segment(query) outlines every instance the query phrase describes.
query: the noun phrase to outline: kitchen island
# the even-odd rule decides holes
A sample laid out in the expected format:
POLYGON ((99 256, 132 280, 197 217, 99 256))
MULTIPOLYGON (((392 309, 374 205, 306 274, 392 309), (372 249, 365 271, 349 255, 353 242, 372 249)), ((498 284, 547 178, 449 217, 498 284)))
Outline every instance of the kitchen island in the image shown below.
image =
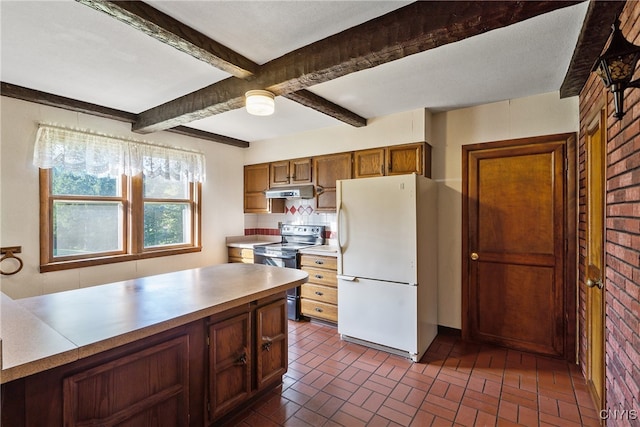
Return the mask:
POLYGON ((221 422, 237 410, 280 384, 287 364, 286 290, 306 282, 307 274, 299 270, 247 264, 223 264, 13 301, 3 294, 0 332, 2 339, 2 425, 19 426, 144 425, 201 426, 221 422))

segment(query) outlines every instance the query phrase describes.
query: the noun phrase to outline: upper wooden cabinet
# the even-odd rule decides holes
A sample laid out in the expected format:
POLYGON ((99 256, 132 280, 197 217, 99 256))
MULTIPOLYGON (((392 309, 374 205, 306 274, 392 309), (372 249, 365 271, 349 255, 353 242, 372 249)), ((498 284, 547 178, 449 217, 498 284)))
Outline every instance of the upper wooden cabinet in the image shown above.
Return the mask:
POLYGON ((276 162, 272 162, 270 165, 270 186, 280 186, 285 185, 311 183, 312 181, 312 162, 311 158, 301 158, 303 159, 288 160, 276 162))
POLYGON ((264 164, 249 165, 244 167, 244 213, 284 213, 284 199, 267 199, 264 193, 270 186, 270 163, 262 163, 264 164))
POLYGON ((421 176, 424 172, 424 159, 423 150, 424 144, 420 143, 411 144, 386 147, 386 152, 387 156, 386 161, 387 165, 386 175, 397 175, 415 173, 421 176))
POLYGON ((431 145, 421 142, 416 143, 356 151, 353 156, 354 160, 354 178, 362 178, 389 175, 396 175, 414 173, 431 178, 431 145))
POLYGON ((316 211, 336 211, 336 180, 349 179, 352 177, 352 163, 351 165, 352 156, 350 152, 315 157, 313 160, 313 167, 315 175, 316 195, 316 211))
POLYGON ((377 148, 371 149, 357 151, 353 153, 354 178, 364 178, 369 177, 384 176, 385 172, 385 148, 377 148))

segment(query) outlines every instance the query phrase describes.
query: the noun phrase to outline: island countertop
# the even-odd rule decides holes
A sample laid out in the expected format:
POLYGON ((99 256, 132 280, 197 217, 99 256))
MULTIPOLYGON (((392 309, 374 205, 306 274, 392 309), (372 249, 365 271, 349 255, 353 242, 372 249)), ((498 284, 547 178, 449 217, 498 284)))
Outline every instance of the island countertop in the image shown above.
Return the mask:
POLYGON ((307 273, 299 270, 252 264, 235 263, 218 265, 157 275, 104 285, 16 300, 2 295, 0 334, 2 341, 2 383, 23 377, 129 343, 289 289, 307 281, 307 273))

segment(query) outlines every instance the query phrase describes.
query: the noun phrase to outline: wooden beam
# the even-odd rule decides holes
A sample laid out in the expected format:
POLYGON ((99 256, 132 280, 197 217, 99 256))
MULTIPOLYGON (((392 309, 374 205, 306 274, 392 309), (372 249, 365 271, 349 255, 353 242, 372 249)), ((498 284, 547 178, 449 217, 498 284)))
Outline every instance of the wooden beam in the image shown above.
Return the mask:
POLYGON ((287 98, 307 107, 315 110, 342 121, 355 127, 362 127, 367 125, 367 119, 360 116, 313 93, 305 89, 304 89, 283 95, 287 98))
POLYGON ((624 8, 626 1, 617 1, 609 0, 595 1, 591 0, 587 13, 566 74, 560 89, 560 97, 564 98, 579 95, 590 75, 594 64, 601 53, 612 31, 611 26, 624 8))
MULTIPOLYGON (((100 117, 123 122, 134 123, 137 118, 136 114, 103 106, 43 92, 4 82, 0 82, 0 95, 35 103, 100 117)), ((245 148, 249 147, 249 142, 192 128, 182 126, 174 128, 166 129, 166 131, 197 138, 233 146, 245 148)))
POLYGON ((184 126, 178 126, 176 127, 167 129, 166 131, 182 135, 208 140, 215 142, 233 146, 243 148, 248 148, 251 144, 246 141, 222 135, 216 134, 201 130, 184 126))
POLYGON ((578 1, 496 1, 488 2, 466 1, 419 1, 377 18, 286 54, 262 66, 251 82, 230 78, 219 82, 141 113, 132 129, 142 133, 152 132, 176 126, 236 108, 240 108, 244 102, 244 93, 250 89, 265 89, 282 96, 358 71, 366 69, 519 22, 554 10, 576 4, 578 1))
POLYGON ((136 114, 123 111, 69 98, 11 84, 4 82, 0 82, 0 95, 44 105, 60 108, 67 110, 124 122, 134 123, 137 118, 136 114))
POLYGON ((121 1, 115 2, 103 0, 75 0, 80 3, 88 6, 98 11, 103 12, 136 29, 158 40, 230 74, 237 77, 246 78, 255 73, 259 66, 257 64, 236 52, 141 1, 121 1))

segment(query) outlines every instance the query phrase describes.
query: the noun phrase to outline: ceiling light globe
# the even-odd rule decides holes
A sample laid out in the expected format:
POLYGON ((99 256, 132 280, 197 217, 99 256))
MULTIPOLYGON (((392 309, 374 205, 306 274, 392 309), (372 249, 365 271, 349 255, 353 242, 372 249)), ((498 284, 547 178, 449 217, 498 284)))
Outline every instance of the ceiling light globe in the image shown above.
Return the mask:
POLYGON ((249 114, 260 116, 267 116, 273 114, 275 109, 274 94, 264 90, 252 90, 245 93, 246 104, 246 109, 249 114))

